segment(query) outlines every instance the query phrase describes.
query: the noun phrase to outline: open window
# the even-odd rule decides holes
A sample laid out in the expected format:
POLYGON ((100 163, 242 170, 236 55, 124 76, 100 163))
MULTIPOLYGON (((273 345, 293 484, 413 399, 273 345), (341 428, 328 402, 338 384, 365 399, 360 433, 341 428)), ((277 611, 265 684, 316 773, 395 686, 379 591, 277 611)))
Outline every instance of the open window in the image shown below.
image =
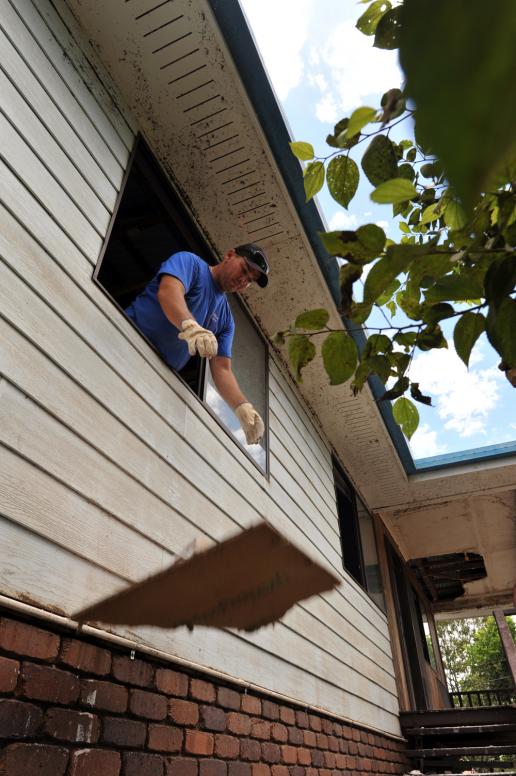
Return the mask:
POLYGON ((343 567, 368 593, 378 606, 385 612, 385 603, 377 550, 373 519, 363 503, 358 497, 346 477, 338 461, 334 457, 333 467, 335 490, 340 533, 343 567))
MULTIPOLYGON (((106 239, 94 275, 96 281, 121 310, 125 309, 146 286, 169 256, 179 251, 191 251, 213 265, 217 262, 211 249, 176 191, 141 136, 138 136, 111 221, 106 239)), ((268 470, 267 417, 267 345, 238 296, 228 296, 236 326, 233 348, 232 368, 244 393, 264 419, 267 431, 260 445, 247 445, 237 419, 215 390, 205 360, 198 357, 191 358, 178 375, 201 400, 257 466, 264 472, 268 470)))

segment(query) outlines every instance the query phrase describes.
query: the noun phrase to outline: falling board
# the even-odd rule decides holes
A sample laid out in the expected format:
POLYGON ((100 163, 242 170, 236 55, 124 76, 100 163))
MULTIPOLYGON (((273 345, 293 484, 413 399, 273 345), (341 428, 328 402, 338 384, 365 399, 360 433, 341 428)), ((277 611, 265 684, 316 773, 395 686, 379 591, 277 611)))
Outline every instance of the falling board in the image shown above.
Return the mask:
POLYGON ((299 601, 337 586, 339 580, 285 538, 267 522, 263 521, 207 549, 194 551, 189 558, 179 558, 167 569, 125 589, 73 615, 77 621, 132 625, 150 625, 166 628, 200 625, 216 627, 228 627, 251 631, 280 619, 290 607, 299 601))

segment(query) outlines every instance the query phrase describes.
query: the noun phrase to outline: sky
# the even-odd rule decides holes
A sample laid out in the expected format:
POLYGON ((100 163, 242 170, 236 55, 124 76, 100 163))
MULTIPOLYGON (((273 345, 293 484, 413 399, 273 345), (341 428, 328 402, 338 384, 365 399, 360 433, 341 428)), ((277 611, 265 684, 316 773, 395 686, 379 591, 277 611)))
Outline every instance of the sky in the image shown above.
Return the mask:
MULTIPOLYGON (((293 139, 312 143, 318 156, 324 156, 333 151, 324 142, 336 122, 360 106, 379 107, 382 93, 402 84, 402 75, 397 62, 397 52, 374 49, 370 38, 357 31, 354 24, 366 7, 352 0, 240 0, 277 97, 284 111, 293 139)), ((450 340, 450 347, 425 353, 418 351, 411 366, 410 379, 420 383, 420 390, 433 396, 433 408, 418 404, 420 424, 410 443, 412 454, 417 459, 516 440, 516 408, 513 389, 497 366, 500 359, 483 336, 472 351, 469 371, 456 354, 450 340)), ((354 229, 364 223, 378 223, 392 239, 399 241, 401 236, 390 205, 376 205, 369 200, 370 184, 366 181, 346 210, 336 203, 325 189, 316 197, 329 229, 354 229)), ((410 127, 404 123, 394 129, 390 136, 397 140, 411 136, 410 127)), ((361 145, 354 158, 358 163, 363 149, 361 145)), ((451 335, 451 327, 444 334, 451 335)))

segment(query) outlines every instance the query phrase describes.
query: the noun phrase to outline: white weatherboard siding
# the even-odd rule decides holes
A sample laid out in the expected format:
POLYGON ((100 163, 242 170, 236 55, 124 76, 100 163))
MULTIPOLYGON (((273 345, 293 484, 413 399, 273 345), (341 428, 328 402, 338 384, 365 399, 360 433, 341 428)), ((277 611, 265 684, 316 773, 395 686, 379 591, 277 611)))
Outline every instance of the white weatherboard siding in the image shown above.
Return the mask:
POLYGON ((270 360, 270 481, 262 476, 196 399, 164 365, 91 279, 126 167, 136 128, 133 118, 113 100, 115 92, 84 41, 68 8, 45 0, 0 0, 1 69, 0 220, 0 538, 3 547, 0 580, 2 593, 64 615, 166 566, 193 538, 201 534, 215 541, 263 516, 343 578, 340 589, 297 605, 279 625, 248 635, 202 629, 117 631, 140 642, 394 734, 399 733, 396 692, 386 618, 342 569, 329 448, 280 367, 270 360))

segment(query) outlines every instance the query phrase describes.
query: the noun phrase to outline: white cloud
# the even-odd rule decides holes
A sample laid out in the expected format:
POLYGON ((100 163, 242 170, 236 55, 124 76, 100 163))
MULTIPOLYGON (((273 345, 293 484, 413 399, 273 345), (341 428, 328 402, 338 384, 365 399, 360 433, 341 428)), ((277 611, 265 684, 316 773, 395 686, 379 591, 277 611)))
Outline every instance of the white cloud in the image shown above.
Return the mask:
POLYGON ((307 40, 312 16, 315 6, 314 0, 247 0, 241 0, 241 4, 249 21, 259 49, 276 92, 280 100, 285 100, 289 92, 299 84, 304 72, 304 64, 301 51, 307 40))
POLYGON ((437 440, 437 431, 431 430, 429 424, 422 424, 417 430, 410 441, 410 449, 415 459, 438 455, 446 452, 446 447, 439 444, 437 440))
POLYGON ((474 365, 482 363, 483 357, 478 347, 472 354, 469 372, 451 346, 449 350, 441 349, 419 354, 415 357, 410 370, 411 380, 419 382, 422 392, 431 394, 435 401, 439 417, 444 421, 444 429, 457 432, 461 437, 465 438, 478 434, 486 434, 488 429, 488 416, 497 404, 501 382, 500 371, 494 366, 484 369, 477 369, 474 365))
POLYGON ((358 225, 358 223, 356 215, 340 210, 341 211, 336 211, 330 219, 328 226, 330 231, 341 230, 354 230, 358 225))
POLYGON ((333 97, 330 93, 326 93, 316 104, 315 109, 315 114, 318 120, 323 123, 336 124, 339 117, 339 113, 337 105, 333 97))
POLYGON ((384 220, 380 220, 375 222, 377 226, 378 226, 384 230, 388 229, 389 225, 390 224, 386 221, 384 220))
POLYGON ((402 83, 402 76, 397 61, 397 53, 373 48, 372 39, 357 31, 354 20, 348 19, 335 26, 322 45, 318 46, 317 58, 312 47, 309 60, 317 59, 327 67, 327 78, 330 84, 329 89, 321 89, 324 98, 331 96, 337 105, 338 111, 347 112, 361 105, 367 96, 381 94, 390 88, 398 86, 402 83))

